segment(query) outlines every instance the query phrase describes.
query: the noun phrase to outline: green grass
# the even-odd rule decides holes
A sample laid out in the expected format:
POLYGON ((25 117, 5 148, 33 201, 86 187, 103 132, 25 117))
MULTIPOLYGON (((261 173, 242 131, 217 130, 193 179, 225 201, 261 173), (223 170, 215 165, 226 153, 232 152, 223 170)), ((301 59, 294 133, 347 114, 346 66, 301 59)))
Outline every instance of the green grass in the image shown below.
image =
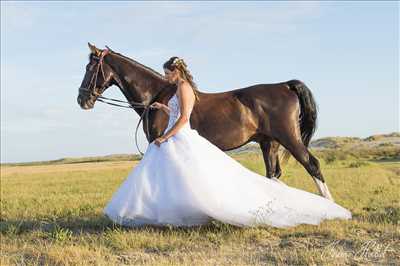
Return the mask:
MULTIPOLYGON (((400 201, 400 182, 399 161, 392 159, 388 161, 376 160, 366 154, 365 159, 337 154, 333 160, 326 154, 319 152, 322 170, 335 200, 352 211, 354 218, 349 221, 326 221, 317 226, 303 225, 288 229, 268 228, 240 228, 215 221, 207 225, 190 228, 159 228, 150 226, 138 229, 125 228, 113 224, 102 215, 102 209, 137 162, 131 161, 116 161, 70 164, 11 166, 1 166, 1 265, 155 265, 244 265, 287 264, 294 265, 325 264, 332 265, 355 264, 400 264, 400 201)), ((314 183, 302 167, 292 160, 283 168, 284 174, 282 180, 289 185, 317 193, 314 183)), ((259 153, 232 156, 253 171, 264 174, 263 161, 259 153)))

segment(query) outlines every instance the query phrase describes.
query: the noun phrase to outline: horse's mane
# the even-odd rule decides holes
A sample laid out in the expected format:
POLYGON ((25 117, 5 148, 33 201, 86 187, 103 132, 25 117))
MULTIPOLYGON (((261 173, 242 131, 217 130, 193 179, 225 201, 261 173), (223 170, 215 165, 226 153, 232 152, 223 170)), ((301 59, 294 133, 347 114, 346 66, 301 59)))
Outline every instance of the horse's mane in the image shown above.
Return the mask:
POLYGON ((111 51, 111 53, 121 57, 131 63, 135 65, 135 66, 140 68, 152 75, 158 78, 163 79, 163 76, 159 73, 151 68, 144 65, 126 56, 114 51, 111 51))

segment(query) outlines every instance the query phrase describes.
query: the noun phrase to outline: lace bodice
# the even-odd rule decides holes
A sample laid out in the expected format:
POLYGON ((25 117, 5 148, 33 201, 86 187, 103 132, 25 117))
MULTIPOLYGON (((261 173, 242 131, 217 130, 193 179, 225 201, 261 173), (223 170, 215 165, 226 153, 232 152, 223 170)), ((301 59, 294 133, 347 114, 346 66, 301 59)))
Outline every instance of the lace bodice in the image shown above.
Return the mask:
MULTIPOLYGON (((172 127, 181 115, 180 110, 180 106, 178 97, 176 93, 170 98, 170 99, 168 102, 168 106, 170 109, 168 125, 165 131, 166 131, 172 127)), ((190 125, 190 121, 187 123, 186 123, 182 129, 185 128, 191 128, 190 125)))

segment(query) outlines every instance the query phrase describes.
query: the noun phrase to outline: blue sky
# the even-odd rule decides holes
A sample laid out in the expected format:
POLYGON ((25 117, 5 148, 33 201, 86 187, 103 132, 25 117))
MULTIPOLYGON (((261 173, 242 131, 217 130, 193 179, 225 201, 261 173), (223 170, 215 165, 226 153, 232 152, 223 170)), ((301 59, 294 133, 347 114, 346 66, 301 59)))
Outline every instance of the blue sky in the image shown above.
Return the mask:
MULTIPOLYGON (((399 3, 393 2, 236 2, 1 2, 1 162, 18 162, 57 159, 64 157, 102 155, 118 153, 136 153, 133 135, 139 117, 132 111, 98 104, 90 111, 81 110, 75 100, 82 80, 89 51, 87 45, 88 40, 101 48, 105 45, 162 73, 162 64, 171 56, 177 55, 185 59, 200 89, 207 92, 220 92, 260 83, 274 83, 296 78, 305 82, 313 92, 319 107, 319 123, 315 138, 330 136, 353 136, 364 137, 374 134, 399 131, 399 3)), ((110 87, 104 96, 123 97, 117 87, 110 87)), ((147 143, 142 132, 139 136, 141 149, 145 150, 147 143)))

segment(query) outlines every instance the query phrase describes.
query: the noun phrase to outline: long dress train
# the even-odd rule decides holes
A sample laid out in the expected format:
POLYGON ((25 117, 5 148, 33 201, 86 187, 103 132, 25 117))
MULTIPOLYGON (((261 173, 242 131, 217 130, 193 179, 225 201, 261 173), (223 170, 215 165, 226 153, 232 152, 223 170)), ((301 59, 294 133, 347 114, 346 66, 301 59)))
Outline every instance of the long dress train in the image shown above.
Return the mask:
MULTIPOLYGON (((158 225, 190 226, 208 223, 211 218, 227 223, 239 226, 245 226, 268 225, 276 227, 287 227, 302 224, 317 224, 326 219, 351 219, 350 211, 335 203, 318 195, 294 188, 267 178, 251 171, 239 163, 199 134, 187 124, 176 134, 163 143, 159 147, 152 142, 148 147, 142 159, 130 173, 103 210, 104 214, 116 223, 127 226, 138 226, 147 224, 158 225)), ((180 115, 179 102, 176 94, 167 102, 171 110, 167 130, 172 127, 180 115)))

